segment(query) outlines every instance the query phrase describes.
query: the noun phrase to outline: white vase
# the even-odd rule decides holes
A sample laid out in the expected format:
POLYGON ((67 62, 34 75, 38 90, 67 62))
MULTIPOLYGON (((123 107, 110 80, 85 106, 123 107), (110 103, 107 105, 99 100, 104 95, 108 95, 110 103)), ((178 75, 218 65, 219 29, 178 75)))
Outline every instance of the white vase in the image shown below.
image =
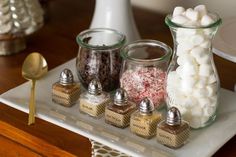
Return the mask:
POLYGON ((140 39, 140 36, 137 30, 133 16, 130 0, 96 0, 96 4, 94 13, 90 28, 109 28, 117 30, 122 33, 126 35, 127 43, 140 39))

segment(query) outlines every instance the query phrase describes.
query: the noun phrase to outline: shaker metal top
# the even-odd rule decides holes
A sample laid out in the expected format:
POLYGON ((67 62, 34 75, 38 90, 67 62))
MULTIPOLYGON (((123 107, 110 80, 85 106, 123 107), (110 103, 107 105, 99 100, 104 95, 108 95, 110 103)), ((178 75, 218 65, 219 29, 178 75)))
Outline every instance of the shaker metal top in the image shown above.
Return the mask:
POLYGON ((66 85, 74 83, 74 80, 73 75, 71 71, 72 70, 66 69, 64 69, 60 74, 59 83, 63 85, 66 85))
POLYGON ((145 114, 152 113, 154 110, 154 104, 153 103, 149 98, 145 97, 141 102, 139 105, 139 111, 143 113, 147 113, 145 114))
POLYGON ((89 83, 88 87, 88 91, 89 93, 94 95, 98 95, 102 93, 102 86, 99 80, 98 79, 94 79, 89 83))
POLYGON ((126 91, 127 90, 122 89, 124 88, 120 88, 116 90, 114 98, 114 104, 119 106, 123 106, 127 104, 128 99, 128 95, 126 91))
POLYGON ((167 124, 173 126, 182 124, 181 123, 181 115, 179 110, 177 110, 179 109, 175 107, 171 107, 168 111, 167 113, 166 122, 167 124))

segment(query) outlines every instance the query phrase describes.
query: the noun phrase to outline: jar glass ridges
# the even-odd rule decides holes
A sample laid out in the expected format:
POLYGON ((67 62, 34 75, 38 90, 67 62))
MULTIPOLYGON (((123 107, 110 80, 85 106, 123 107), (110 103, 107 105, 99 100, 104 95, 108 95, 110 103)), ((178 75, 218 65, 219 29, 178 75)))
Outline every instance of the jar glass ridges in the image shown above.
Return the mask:
POLYGON ((122 59, 123 57, 122 68, 120 78, 120 83, 122 88, 124 88, 127 92, 131 101, 138 103, 144 98, 147 97, 151 99, 156 107, 159 107, 163 105, 165 95, 164 84, 166 73, 171 55, 172 52, 170 47, 163 43, 158 41, 152 40, 140 40, 135 42, 124 47, 121 51, 122 59))
POLYGON ((95 78, 99 79, 105 92, 109 92, 115 90, 119 85, 119 76, 121 65, 120 49, 125 43, 125 36, 122 34, 114 30, 105 28, 96 28, 92 29, 86 30, 80 33, 77 37, 77 43, 79 44, 79 48, 78 55, 76 61, 77 74, 83 86, 87 88, 90 81, 95 78))
POLYGON ((171 22, 171 15, 168 15, 165 20, 171 31, 174 42, 174 53, 168 70, 166 92, 167 90, 167 98, 166 100, 169 107, 174 106, 178 108, 183 116, 183 118, 189 122, 192 128, 199 128, 204 127, 213 122, 216 116, 216 111, 218 104, 219 92, 220 84, 219 79, 216 68, 214 63, 212 51, 212 39, 217 31, 218 28, 221 23, 221 20, 218 15, 214 14, 210 15, 215 18, 215 22, 207 26, 195 27, 188 27, 171 22))

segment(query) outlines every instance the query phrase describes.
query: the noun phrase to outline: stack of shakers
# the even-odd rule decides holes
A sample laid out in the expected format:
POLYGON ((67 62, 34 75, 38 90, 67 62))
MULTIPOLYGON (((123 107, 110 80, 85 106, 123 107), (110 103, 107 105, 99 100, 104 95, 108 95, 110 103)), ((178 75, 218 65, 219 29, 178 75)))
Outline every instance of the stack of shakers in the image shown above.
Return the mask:
MULTIPOLYGON (((60 76, 59 82, 53 83, 52 96, 53 101, 68 107, 72 106, 79 98, 79 108, 80 112, 95 118, 100 118, 105 115, 105 122, 119 128, 125 128, 129 126, 132 133, 144 138, 149 139, 156 136, 158 142, 172 148, 179 148, 187 141, 190 131, 190 127, 195 128, 200 128, 206 126, 211 119, 214 119, 218 101, 219 81, 213 60, 211 50, 211 41, 221 21, 218 15, 208 13, 204 5, 199 5, 193 9, 191 8, 186 10, 182 7, 176 7, 171 15, 167 16, 165 22, 169 27, 175 40, 175 50, 167 72, 166 83, 162 80, 165 84, 164 94, 168 108, 165 119, 159 112, 155 111, 155 107, 152 101, 152 97, 147 97, 143 98, 137 102, 138 97, 136 95, 136 101, 132 99, 132 94, 138 94, 132 90, 133 93, 128 96, 129 90, 125 91, 125 82, 132 82, 135 73, 129 73, 127 78, 125 74, 120 78, 121 88, 117 89, 113 98, 110 97, 110 94, 103 91, 101 83, 99 79, 94 79, 89 82, 87 91, 80 93, 80 85, 74 81, 72 72, 67 69, 63 70, 60 76), (182 115, 184 120, 181 119, 182 115)), ((155 95, 155 89, 151 95, 155 95)), ((135 60, 136 64, 140 63, 135 60)), ((97 78, 95 75, 93 78, 97 78)), ((152 81, 150 84, 153 85, 152 81)))
POLYGON ((131 132, 139 136, 144 138, 149 139, 155 136, 157 137, 157 141, 166 146, 173 148, 178 148, 182 146, 187 140, 190 132, 188 123, 182 120, 179 110, 173 106, 167 113, 166 120, 162 121, 162 114, 154 110, 154 105, 149 98, 144 98, 138 105, 128 99, 128 95, 126 91, 122 88, 117 89, 113 99, 111 99, 110 94, 103 91, 101 83, 96 79, 94 79, 89 83, 88 90, 80 94, 80 86, 78 83, 74 82, 72 72, 68 69, 64 69, 60 75, 59 81, 53 84, 52 93, 52 100, 57 103, 67 107, 73 106, 79 98, 79 109, 82 114, 86 114, 94 118, 100 118, 105 114, 105 122, 116 127, 121 128, 125 128, 130 125, 131 132))

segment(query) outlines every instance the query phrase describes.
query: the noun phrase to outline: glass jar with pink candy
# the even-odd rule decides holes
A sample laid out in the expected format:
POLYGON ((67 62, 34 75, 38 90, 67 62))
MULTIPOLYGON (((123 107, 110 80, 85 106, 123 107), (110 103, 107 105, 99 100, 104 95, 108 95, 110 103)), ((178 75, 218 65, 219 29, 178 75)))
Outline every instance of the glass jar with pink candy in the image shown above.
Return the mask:
POLYGON ((166 75, 166 72, 172 52, 171 48, 165 44, 161 42, 154 40, 140 40, 125 46, 121 51, 121 55, 123 60, 121 72, 120 77, 120 86, 126 90, 130 99, 138 104, 143 98, 147 97, 152 100, 156 108, 160 108, 164 103, 165 91, 164 87, 166 75))

